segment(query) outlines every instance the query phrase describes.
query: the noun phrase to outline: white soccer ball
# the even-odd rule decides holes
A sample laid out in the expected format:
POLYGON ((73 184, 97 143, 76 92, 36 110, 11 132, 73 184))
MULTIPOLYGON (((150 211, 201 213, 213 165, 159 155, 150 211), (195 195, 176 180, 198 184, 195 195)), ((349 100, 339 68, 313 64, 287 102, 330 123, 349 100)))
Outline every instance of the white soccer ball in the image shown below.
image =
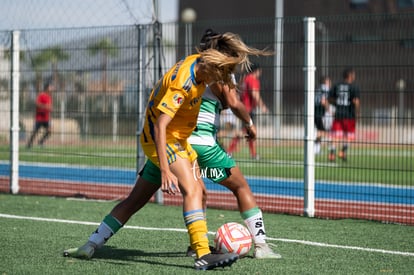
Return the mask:
POLYGON ((216 251, 220 253, 235 253, 242 257, 249 253, 252 245, 252 237, 248 229, 242 225, 238 223, 234 222, 229 222, 219 227, 216 233, 214 241, 216 251))

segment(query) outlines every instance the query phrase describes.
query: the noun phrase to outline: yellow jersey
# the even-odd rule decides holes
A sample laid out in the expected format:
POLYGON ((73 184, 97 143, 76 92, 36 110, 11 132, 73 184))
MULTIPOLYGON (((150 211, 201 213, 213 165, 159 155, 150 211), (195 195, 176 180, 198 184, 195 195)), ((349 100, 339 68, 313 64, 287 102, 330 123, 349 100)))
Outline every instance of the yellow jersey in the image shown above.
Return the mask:
POLYGON ((189 56, 175 64, 156 84, 151 93, 146 110, 145 119, 143 130, 141 137, 141 143, 144 145, 154 144, 154 125, 161 113, 165 113, 172 118, 166 129, 167 140, 185 140, 190 136, 196 125, 201 103, 201 99, 206 87, 205 83, 196 83, 195 66, 199 60, 200 54, 189 56))

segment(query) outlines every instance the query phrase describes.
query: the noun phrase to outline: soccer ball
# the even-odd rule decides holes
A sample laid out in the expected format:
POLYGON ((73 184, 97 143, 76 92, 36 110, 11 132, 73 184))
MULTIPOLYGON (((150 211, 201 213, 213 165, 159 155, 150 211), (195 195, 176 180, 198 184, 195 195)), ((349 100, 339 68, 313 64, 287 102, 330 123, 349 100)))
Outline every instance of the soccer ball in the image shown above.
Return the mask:
POLYGON ((219 227, 217 231, 214 239, 215 247, 216 251, 220 253, 235 253, 240 256, 244 256, 250 251, 252 244, 252 238, 250 233, 247 228, 242 225, 238 223, 233 222, 229 222, 219 227))

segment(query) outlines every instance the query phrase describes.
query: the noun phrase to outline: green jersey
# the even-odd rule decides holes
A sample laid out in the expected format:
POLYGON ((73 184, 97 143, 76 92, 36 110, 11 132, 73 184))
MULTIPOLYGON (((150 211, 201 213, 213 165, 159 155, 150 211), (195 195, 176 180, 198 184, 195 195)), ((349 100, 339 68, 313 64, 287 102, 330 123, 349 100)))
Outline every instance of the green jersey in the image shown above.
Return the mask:
POLYGON ((209 87, 207 87, 202 97, 202 101, 197 121, 197 125, 195 129, 192 133, 188 140, 189 144, 202 145, 206 145, 213 146, 216 142, 216 136, 219 129, 220 123, 220 113, 223 108, 221 103, 219 99, 215 96, 209 87))

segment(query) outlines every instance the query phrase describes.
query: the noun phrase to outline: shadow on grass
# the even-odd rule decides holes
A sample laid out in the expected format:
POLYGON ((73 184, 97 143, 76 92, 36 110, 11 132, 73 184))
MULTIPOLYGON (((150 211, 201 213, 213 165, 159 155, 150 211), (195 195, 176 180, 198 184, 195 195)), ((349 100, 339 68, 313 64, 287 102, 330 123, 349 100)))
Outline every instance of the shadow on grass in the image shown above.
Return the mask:
POLYGON ((125 249, 108 246, 104 246, 96 251, 92 259, 106 260, 104 261, 114 264, 125 264, 125 261, 133 263, 137 263, 137 262, 154 265, 160 265, 165 266, 185 268, 189 268, 193 269, 193 264, 187 265, 173 264, 159 258, 182 258, 186 257, 185 253, 184 251, 174 252, 146 252, 142 250, 129 249, 125 249), (157 258, 160 260, 155 260, 157 258), (153 259, 149 259, 152 257, 153 259))

